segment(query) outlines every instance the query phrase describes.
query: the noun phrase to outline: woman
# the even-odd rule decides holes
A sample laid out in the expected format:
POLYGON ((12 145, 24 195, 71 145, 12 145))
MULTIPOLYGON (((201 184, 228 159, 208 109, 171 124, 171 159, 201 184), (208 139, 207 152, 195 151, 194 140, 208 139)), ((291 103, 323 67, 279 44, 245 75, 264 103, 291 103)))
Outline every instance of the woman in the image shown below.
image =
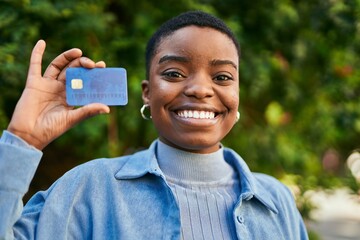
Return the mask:
POLYGON ((41 61, 45 46, 44 41, 39 41, 33 49, 26 86, 7 130, 2 135, 0 147, 0 216, 2 224, 0 228, 0 238, 39 239, 236 239, 307 239, 306 229, 288 189, 276 180, 266 175, 251 173, 246 164, 235 152, 222 146, 220 142, 226 136, 238 119, 239 91, 239 78, 238 74, 240 50, 239 45, 233 34, 222 21, 206 13, 195 11, 182 14, 163 24, 149 41, 146 54, 147 80, 142 81, 144 108, 149 108, 152 120, 160 137, 146 150, 130 155, 107 160, 99 159, 81 165, 65 174, 46 191, 35 194, 25 207, 21 207, 21 200, 27 189, 42 155, 41 150, 53 140, 77 123, 90 116, 109 112, 109 107, 101 104, 91 104, 74 110, 65 104, 65 68, 79 66, 90 68, 106 66, 103 61, 96 63, 84 57, 79 49, 72 49, 57 56, 41 77, 41 61))

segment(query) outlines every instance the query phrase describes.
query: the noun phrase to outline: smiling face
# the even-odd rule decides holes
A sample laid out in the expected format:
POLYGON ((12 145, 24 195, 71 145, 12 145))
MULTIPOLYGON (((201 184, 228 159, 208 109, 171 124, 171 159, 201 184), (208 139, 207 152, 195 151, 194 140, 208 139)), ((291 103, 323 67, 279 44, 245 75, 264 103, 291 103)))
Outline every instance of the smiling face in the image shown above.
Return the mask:
POLYGON ((169 145, 183 150, 200 153, 209 153, 218 150, 220 142, 231 129, 236 121, 236 116, 239 103, 239 88, 238 65, 239 59, 235 45, 228 36, 216 30, 206 27, 187 26, 176 31, 161 42, 151 62, 149 80, 144 80, 142 84, 143 92, 143 102, 150 105, 152 119, 159 134, 160 140, 169 145))

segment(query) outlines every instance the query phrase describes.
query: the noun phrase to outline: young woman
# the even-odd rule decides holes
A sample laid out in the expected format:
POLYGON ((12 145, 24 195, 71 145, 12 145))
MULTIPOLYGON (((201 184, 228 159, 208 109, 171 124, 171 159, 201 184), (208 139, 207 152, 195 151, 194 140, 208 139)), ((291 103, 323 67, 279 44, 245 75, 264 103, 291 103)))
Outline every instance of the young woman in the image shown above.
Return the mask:
POLYGON ((34 195, 23 209, 21 200, 28 188, 42 155, 41 150, 53 140, 77 123, 90 116, 109 112, 109 107, 101 104, 92 104, 76 109, 67 106, 65 100, 65 70, 69 67, 81 66, 89 68, 106 67, 104 62, 95 63, 84 57, 79 49, 72 49, 56 57, 41 76, 41 62, 46 43, 41 40, 35 45, 31 57, 27 83, 7 130, 3 134, 0 141, 0 239, 218 239, 308 239, 306 230, 291 194, 286 187, 273 178, 262 174, 251 173, 246 164, 236 152, 221 145, 221 140, 226 136, 238 119, 239 91, 239 65, 240 47, 234 35, 222 21, 208 14, 193 10, 180 15, 163 24, 150 40, 147 47, 146 58, 147 80, 142 81, 144 108, 149 108, 152 120, 160 137, 146 150, 130 155, 107 160, 101 159, 90 161, 69 171, 47 190, 34 195))

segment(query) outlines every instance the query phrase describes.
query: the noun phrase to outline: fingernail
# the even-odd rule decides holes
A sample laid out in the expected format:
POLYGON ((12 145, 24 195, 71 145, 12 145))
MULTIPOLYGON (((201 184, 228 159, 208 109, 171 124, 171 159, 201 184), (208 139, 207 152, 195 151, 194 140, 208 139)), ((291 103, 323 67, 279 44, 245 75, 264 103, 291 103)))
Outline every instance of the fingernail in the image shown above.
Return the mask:
POLYGON ((106 114, 110 113, 110 110, 101 110, 100 109, 99 114, 106 114))

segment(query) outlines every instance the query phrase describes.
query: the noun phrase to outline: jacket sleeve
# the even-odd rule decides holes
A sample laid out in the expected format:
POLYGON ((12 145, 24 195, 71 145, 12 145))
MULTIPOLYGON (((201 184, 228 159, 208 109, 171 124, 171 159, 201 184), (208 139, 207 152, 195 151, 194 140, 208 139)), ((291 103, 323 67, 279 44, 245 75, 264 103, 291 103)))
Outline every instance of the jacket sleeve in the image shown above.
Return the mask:
MULTIPOLYGON (((28 190, 31 181, 34 175, 42 156, 42 152, 29 145, 19 138, 6 131, 4 131, 0 141, 0 224, 0 239, 15 239, 14 232, 15 234, 14 225, 21 216, 23 205, 22 198, 28 190)), ((34 231, 30 229, 23 230, 32 232, 34 231)), ((22 228, 27 228, 27 226, 23 224, 22 228)), ((29 226, 34 226, 34 224, 30 224, 29 226)))

